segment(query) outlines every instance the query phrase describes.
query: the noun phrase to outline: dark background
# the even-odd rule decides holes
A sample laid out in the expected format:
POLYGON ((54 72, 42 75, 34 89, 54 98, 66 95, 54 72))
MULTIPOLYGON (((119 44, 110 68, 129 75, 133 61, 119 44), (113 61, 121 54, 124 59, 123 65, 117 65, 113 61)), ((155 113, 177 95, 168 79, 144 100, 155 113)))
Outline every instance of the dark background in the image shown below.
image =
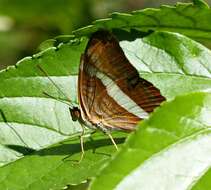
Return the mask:
MULTIPOLYGON (((148 7, 158 7, 163 4, 168 4, 172 5, 176 3, 176 0, 0 0, 0 69, 4 68, 9 65, 15 64, 19 60, 26 56, 28 56, 38 52, 38 47, 41 42, 59 35, 66 34, 71 34, 71 31, 84 26, 91 24, 91 22, 97 19, 108 17, 109 13, 116 12, 128 12, 148 7)), ((182 0, 179 2, 191 2, 186 0, 182 0)), ((205 2, 211 3, 211 0, 205 2)))

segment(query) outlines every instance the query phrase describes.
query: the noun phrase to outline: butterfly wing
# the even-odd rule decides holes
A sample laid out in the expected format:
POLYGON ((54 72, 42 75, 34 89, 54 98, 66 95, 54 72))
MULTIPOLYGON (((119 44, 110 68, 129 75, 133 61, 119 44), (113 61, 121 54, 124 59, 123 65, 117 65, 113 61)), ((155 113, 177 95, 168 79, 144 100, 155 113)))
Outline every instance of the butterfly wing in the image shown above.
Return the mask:
POLYGON ((132 66, 125 56, 116 38, 110 33, 106 31, 100 31, 93 34, 82 57, 80 66, 79 77, 79 99, 81 107, 83 120, 87 120, 94 125, 101 123, 107 130, 112 128, 117 129, 132 130, 139 120, 147 118, 149 113, 163 101, 164 99, 159 90, 147 81, 139 77, 137 70, 132 66))

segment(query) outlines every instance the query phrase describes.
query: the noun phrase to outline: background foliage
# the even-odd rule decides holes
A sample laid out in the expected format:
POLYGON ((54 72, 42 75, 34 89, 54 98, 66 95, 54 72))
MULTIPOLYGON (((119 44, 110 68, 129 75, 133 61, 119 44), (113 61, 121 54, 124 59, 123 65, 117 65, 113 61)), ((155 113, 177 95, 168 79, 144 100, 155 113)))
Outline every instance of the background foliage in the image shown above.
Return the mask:
MULTIPOLYGON (((8 65, 14 64, 23 57, 32 55, 38 51, 37 46, 43 41, 59 35, 70 34, 74 30, 86 25, 90 24, 93 20, 107 17, 109 13, 116 12, 127 12, 147 7, 158 7, 162 4, 172 4, 176 3, 176 0, 162 0, 158 1, 154 0, 120 0, 116 1, 108 0, 85 0, 81 1, 69 0, 63 0, 59 1, 55 0, 47 0, 43 1, 39 0, 35 1, 19 0, 0 0, 0 68, 4 68, 8 65)), ((183 3, 188 1, 182 0, 183 3)))

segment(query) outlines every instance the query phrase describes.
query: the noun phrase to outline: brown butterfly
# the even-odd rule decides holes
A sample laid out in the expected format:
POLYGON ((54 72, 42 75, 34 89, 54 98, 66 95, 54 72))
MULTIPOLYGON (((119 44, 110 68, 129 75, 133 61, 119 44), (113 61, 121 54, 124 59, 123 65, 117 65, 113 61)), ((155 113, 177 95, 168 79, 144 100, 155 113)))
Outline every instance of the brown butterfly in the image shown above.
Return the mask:
POLYGON ((152 112, 155 107, 159 106, 161 102, 166 99, 160 94, 160 91, 149 82, 141 78, 140 77, 137 71, 127 59, 117 40, 114 35, 107 31, 98 31, 92 35, 87 45, 85 52, 81 58, 78 82, 78 96, 80 108, 75 108, 71 109, 72 118, 79 121, 87 126, 95 129, 99 129, 109 134, 109 131, 116 129, 128 131, 132 131, 140 120, 147 118, 149 113, 152 112))
MULTIPOLYGON (((150 112, 152 112, 155 107, 159 106, 161 102, 166 99, 161 95, 159 90, 149 82, 141 78, 140 77, 137 71, 127 59, 123 51, 120 46, 118 41, 114 35, 107 31, 97 31, 91 36, 84 53, 81 58, 78 81, 78 93, 79 107, 73 107, 69 109, 73 120, 78 120, 81 124, 83 128, 83 131, 80 138, 81 142, 82 155, 80 160, 82 160, 84 152, 83 143, 84 126, 100 130, 108 134, 116 148, 118 148, 109 132, 112 130, 117 130, 132 131, 140 120, 147 118, 150 112)), ((52 81, 57 88, 56 84, 52 81)))

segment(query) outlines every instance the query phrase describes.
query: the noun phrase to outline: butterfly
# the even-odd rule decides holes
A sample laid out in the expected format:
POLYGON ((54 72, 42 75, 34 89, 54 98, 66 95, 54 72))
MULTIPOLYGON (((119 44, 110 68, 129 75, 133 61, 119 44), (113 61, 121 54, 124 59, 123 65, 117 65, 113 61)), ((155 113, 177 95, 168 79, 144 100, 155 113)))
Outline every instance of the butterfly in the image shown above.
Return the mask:
POLYGON ((82 124, 91 128, 98 129, 106 133, 112 130, 117 130, 132 131, 140 120, 147 118, 152 111, 165 99, 157 88, 151 83, 140 77, 138 72, 128 60, 125 55, 116 38, 113 34, 107 31, 97 31, 91 36, 84 53, 81 58, 78 81, 78 92, 79 108, 74 107, 71 111, 72 118, 75 120, 79 120, 82 124))
POLYGON ((71 107, 70 111, 73 121, 78 121, 82 124, 83 131, 80 138, 81 142, 82 155, 80 161, 82 158, 84 153, 83 142, 84 126, 94 129, 103 131, 104 133, 108 134, 116 148, 118 148, 109 131, 116 130, 121 130, 129 132, 134 130, 138 122, 143 119, 148 118, 150 112, 151 112, 165 100, 158 89, 151 83, 140 77, 138 72, 134 66, 129 61, 126 57, 116 37, 110 31, 101 30, 92 34, 86 47, 84 54, 82 54, 80 63, 78 81, 78 93, 79 107, 71 107))

